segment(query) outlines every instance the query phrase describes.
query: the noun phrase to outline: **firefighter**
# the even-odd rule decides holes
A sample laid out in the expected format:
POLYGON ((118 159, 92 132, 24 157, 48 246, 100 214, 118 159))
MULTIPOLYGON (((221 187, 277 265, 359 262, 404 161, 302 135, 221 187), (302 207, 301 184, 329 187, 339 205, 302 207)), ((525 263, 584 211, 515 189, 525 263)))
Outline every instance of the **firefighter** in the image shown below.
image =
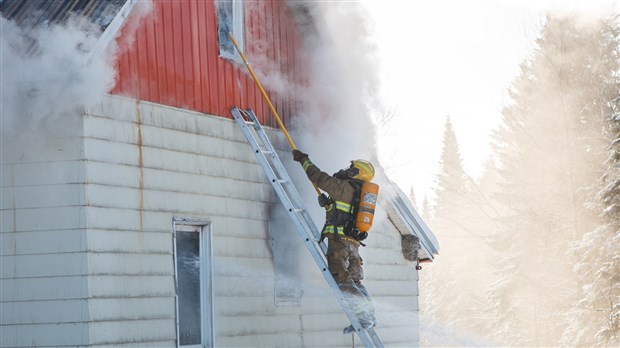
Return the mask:
MULTIPOLYGON (((359 253, 360 242, 367 238, 367 232, 361 233, 354 228, 354 203, 363 182, 372 180, 374 176, 374 168, 370 162, 363 160, 353 160, 348 168, 343 169, 331 176, 321 170, 309 160, 308 155, 298 150, 293 150, 293 159, 301 164, 310 181, 329 194, 329 198, 324 194, 319 195, 319 206, 326 208, 326 221, 321 233, 321 240, 328 238, 327 259, 329 269, 335 280, 349 301, 350 307, 364 328, 369 328, 375 325, 374 309, 368 292, 361 282, 364 276, 362 267, 363 261, 359 253)), ((344 334, 353 331, 353 327, 349 326, 343 330, 344 334)))

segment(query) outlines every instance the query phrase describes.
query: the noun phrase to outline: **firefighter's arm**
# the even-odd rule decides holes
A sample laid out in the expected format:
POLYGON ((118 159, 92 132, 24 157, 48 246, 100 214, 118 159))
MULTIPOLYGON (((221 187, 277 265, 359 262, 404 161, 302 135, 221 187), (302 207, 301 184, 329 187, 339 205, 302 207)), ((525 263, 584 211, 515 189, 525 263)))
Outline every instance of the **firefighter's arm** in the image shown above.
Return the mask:
POLYGON ((310 181, 318 186, 322 190, 326 192, 331 195, 334 192, 339 189, 339 180, 322 171, 315 165, 309 159, 308 155, 298 150, 293 150, 293 160, 300 162, 310 181))
POLYGON ((302 165, 310 181, 317 185, 321 189, 332 195, 339 186, 339 180, 334 178, 330 175, 322 171, 308 159, 302 165))

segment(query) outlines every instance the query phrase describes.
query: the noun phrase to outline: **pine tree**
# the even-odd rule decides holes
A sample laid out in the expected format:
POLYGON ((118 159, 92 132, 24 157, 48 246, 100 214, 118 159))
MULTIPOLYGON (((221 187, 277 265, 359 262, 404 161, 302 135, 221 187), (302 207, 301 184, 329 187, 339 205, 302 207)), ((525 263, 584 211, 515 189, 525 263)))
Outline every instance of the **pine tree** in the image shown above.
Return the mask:
POLYGON ((464 172, 457 139, 449 116, 445 125, 443 149, 440 160, 440 170, 436 180, 436 202, 434 214, 430 224, 441 243, 441 253, 432 265, 426 268, 425 277, 421 280, 426 292, 421 292, 421 301, 427 305, 424 309, 425 314, 430 315, 443 326, 445 330, 452 333, 441 338, 423 337, 422 343, 436 345, 465 345, 473 337, 484 337, 490 319, 484 311, 488 307, 486 291, 489 285, 490 264, 488 259, 490 252, 486 243, 486 235, 490 232, 482 226, 490 219, 484 217, 477 183, 464 172))
POLYGON ((569 246, 600 223, 598 216, 586 204, 594 196, 595 188, 592 184, 604 160, 602 129, 602 106, 610 99, 608 94, 613 71, 613 58, 605 46, 608 35, 599 24, 581 22, 576 15, 548 15, 535 55, 522 66, 521 74, 509 91, 514 103, 503 110, 503 125, 496 134, 495 148, 500 164, 500 177, 498 199, 503 205, 502 216, 496 220, 500 227, 492 245, 501 256, 496 266, 501 277, 491 293, 499 324, 494 338, 512 345, 553 346, 558 344, 565 326, 563 320, 571 309, 570 304, 579 299, 579 285, 572 273, 573 260, 566 257, 569 246))
POLYGON ((570 318, 562 339, 562 345, 581 346, 603 346, 616 347, 620 346, 620 92, 618 98, 610 102, 610 113, 606 130, 609 140, 609 156, 606 169, 600 181, 600 190, 597 196, 599 201, 593 204, 600 210, 604 220, 604 224, 583 236, 571 250, 571 256, 581 261, 576 264, 574 268, 577 278, 581 281, 582 290, 580 298, 569 313, 570 318))
MULTIPOLYGON (((441 257, 436 259, 432 266, 427 268, 426 274, 421 280, 421 285, 426 291, 421 293, 422 310, 425 315, 447 327, 456 327, 461 312, 454 310, 464 302, 463 293, 456 291, 458 281, 457 276, 460 270, 453 267, 455 261, 453 257, 455 247, 462 237, 463 231, 457 227, 454 219, 458 220, 458 209, 461 204, 460 194, 465 186, 465 175, 455 133, 449 115, 446 120, 443 141, 443 148, 440 160, 440 172, 437 176, 435 189, 436 195, 435 213, 429 225, 441 242, 442 248, 441 257)), ((420 341, 427 345, 447 345, 455 343, 451 341, 444 341, 444 337, 423 334, 420 341)))
POLYGON ((456 197, 461 196, 466 188, 466 176, 463 167, 462 161, 456 136, 449 115, 446 120, 443 141, 443 148, 440 161, 440 172, 437 177, 436 182, 436 205, 435 213, 439 220, 451 220, 450 215, 459 205, 459 201, 456 197))

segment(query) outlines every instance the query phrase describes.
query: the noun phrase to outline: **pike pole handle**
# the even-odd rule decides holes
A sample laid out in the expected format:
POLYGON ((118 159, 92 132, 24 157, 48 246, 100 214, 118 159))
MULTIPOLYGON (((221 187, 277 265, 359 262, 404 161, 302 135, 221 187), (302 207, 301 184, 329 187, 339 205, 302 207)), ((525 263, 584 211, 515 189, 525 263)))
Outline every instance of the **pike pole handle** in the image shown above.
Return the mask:
MULTIPOLYGON (((250 74, 254 80, 262 95, 265 100, 270 108, 280 128, 283 132, 289 144, 293 150, 296 150, 297 148, 294 143, 271 101, 259 80, 250 64, 241 50, 236 40, 230 31, 228 35, 246 66, 250 74)), ((317 185, 313 183, 314 188, 318 195, 322 194, 321 193, 317 185)))
POLYGON ((284 133, 290 145, 293 150, 297 149, 293 141, 281 120, 276 110, 267 94, 262 85, 259 81, 257 77, 249 63, 239 47, 237 42, 231 32, 228 32, 229 36, 236 49, 237 50, 260 91, 275 117, 278 124, 281 129, 284 133))

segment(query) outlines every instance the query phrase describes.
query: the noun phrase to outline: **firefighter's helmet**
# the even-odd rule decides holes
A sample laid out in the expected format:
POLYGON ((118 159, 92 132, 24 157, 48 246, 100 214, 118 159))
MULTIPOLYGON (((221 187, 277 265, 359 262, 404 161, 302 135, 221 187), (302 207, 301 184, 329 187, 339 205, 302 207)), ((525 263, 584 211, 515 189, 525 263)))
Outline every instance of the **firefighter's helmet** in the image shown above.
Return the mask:
POLYGON ((372 180, 375 174, 375 170, 372 164, 365 160, 358 159, 351 161, 351 166, 350 168, 352 176, 351 177, 355 179, 359 179, 363 181, 368 182, 372 180))

